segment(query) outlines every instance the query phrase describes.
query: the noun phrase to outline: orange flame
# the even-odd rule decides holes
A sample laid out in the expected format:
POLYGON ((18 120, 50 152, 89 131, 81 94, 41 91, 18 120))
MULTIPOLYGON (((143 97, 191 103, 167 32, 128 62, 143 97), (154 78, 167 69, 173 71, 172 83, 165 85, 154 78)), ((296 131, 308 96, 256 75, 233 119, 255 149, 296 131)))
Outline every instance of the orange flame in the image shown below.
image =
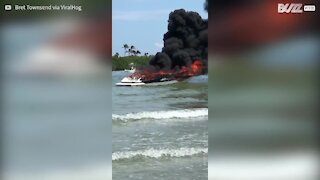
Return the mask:
POLYGON ((173 80, 183 80, 193 76, 199 75, 202 73, 203 65, 201 61, 202 60, 194 60, 194 61, 190 66, 190 67, 183 66, 178 70, 164 70, 156 71, 148 69, 144 69, 136 72, 131 75, 130 77, 139 78, 144 81, 151 81, 160 78, 169 78, 173 80))

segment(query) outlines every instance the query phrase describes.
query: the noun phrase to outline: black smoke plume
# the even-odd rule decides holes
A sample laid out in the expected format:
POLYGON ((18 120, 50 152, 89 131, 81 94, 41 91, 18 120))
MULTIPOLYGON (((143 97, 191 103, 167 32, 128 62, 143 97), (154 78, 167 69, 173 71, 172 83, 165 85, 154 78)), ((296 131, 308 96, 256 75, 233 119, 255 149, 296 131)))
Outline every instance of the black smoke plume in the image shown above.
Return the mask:
POLYGON ((162 48, 162 52, 159 52, 151 59, 149 64, 159 69, 170 70, 177 68, 181 68, 182 66, 189 67, 196 60, 201 60, 204 68, 202 73, 205 73, 207 68, 208 52, 208 21, 203 19, 197 12, 187 11, 183 9, 179 9, 174 11, 170 13, 168 23, 168 32, 164 34, 163 43, 164 41, 164 47, 162 48))
POLYGON ((208 7, 209 9, 208 4, 208 0, 206 0, 204 5, 204 9, 208 12, 208 7))

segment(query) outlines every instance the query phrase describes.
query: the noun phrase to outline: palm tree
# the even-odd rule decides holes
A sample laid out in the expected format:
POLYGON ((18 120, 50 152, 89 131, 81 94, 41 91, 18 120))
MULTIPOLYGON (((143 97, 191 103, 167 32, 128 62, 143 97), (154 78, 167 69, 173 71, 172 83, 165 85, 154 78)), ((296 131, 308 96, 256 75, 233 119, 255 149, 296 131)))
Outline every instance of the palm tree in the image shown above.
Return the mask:
POLYGON ((147 53, 144 53, 144 56, 148 56, 149 53, 145 52, 147 53))
POLYGON ((133 51, 130 47, 128 50, 129 57, 130 56, 132 55, 132 51, 133 51))
POLYGON ((137 51, 136 50, 132 50, 132 53, 135 57, 137 53, 137 51))
POLYGON ((114 57, 118 58, 119 57, 119 53, 117 51, 114 55, 114 57))
POLYGON ((138 50, 137 49, 136 54, 140 54, 142 53, 138 50))
POLYGON ((135 54, 135 48, 132 44, 128 51, 131 56, 134 54, 135 54))
POLYGON ((126 50, 129 48, 128 44, 124 44, 123 47, 125 50, 124 54, 125 56, 128 51, 126 50))

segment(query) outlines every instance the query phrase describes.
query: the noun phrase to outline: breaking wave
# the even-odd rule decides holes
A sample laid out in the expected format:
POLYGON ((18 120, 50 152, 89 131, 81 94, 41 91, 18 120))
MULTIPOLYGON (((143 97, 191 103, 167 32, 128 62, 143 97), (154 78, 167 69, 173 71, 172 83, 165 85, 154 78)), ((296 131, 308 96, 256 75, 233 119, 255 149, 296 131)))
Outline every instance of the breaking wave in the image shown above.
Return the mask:
POLYGON ((197 155, 206 154, 208 153, 208 149, 206 148, 190 148, 170 149, 155 149, 151 148, 151 149, 144 150, 132 151, 116 152, 112 153, 112 161, 135 158, 157 158, 180 157, 184 157, 197 155))
POLYGON ((119 115, 113 114, 112 117, 113 120, 119 120, 125 122, 129 121, 130 120, 151 119, 182 119, 182 118, 186 119, 190 118, 203 117, 208 116, 208 109, 206 108, 199 108, 195 109, 178 110, 166 111, 154 111, 144 112, 132 113, 121 115, 119 115))

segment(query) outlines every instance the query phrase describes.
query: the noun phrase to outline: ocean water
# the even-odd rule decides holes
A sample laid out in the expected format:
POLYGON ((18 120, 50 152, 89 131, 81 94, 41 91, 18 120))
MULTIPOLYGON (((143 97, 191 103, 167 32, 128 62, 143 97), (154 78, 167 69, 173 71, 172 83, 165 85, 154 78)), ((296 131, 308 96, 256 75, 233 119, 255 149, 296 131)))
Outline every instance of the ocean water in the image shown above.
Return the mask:
POLYGON ((113 85, 112 92, 113 97, 112 129, 112 171, 113 179, 207 179, 208 162, 208 133, 207 126, 208 120, 207 81, 208 79, 206 75, 191 78, 187 81, 169 85, 157 86, 123 87, 116 86, 114 85, 129 73, 118 71, 112 73, 112 81, 113 85))

